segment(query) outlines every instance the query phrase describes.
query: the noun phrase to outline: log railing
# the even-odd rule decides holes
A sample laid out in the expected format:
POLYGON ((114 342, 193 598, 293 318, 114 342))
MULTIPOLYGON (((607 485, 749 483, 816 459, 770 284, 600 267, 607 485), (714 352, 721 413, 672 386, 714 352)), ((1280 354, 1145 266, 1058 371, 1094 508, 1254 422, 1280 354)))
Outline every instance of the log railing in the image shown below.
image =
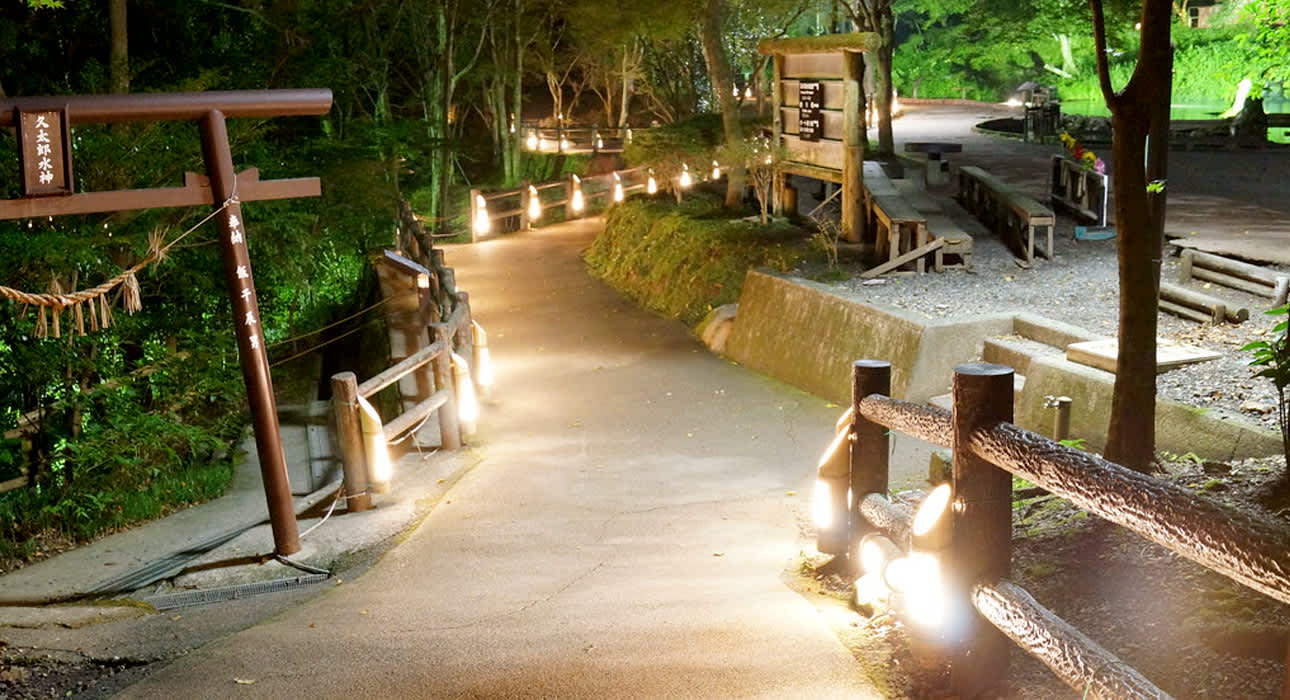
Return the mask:
POLYGON ((581 127, 571 126, 543 127, 535 125, 522 125, 522 141, 525 150, 530 152, 579 154, 588 153, 621 153, 626 145, 632 141, 633 128, 603 127, 581 127))
POLYGON ((560 180, 539 184, 525 184, 516 188, 486 192, 472 188, 470 199, 470 219, 473 242, 499 230, 502 222, 508 230, 523 230, 556 220, 567 221, 601 209, 634 193, 648 190, 651 177, 648 168, 639 167, 584 177, 571 174, 560 180), (547 212, 553 209, 562 210, 562 218, 557 219, 547 212))
MULTIPOLYGON (((889 590, 898 602, 898 613, 911 619, 911 633, 929 642, 918 646, 949 665, 951 691, 969 698, 1002 680, 1007 671, 1009 639, 1047 665, 1066 683, 1091 698, 1163 698, 1169 696, 1122 661, 1036 602, 1024 589, 1008 581, 1011 544, 1011 475, 1021 477, 1093 514, 1127 528, 1176 553, 1280 601, 1290 603, 1290 531, 1203 498, 1183 488, 1056 442, 1012 425, 1013 369, 999 365, 969 364, 954 368, 952 411, 890 398, 890 364, 858 360, 853 366, 853 405, 839 422, 837 438, 819 465, 816 502, 819 551, 857 557, 862 566, 889 567, 896 551, 906 559, 930 553, 935 559, 944 600, 932 601, 893 585, 889 590), (912 518, 908 508, 887 500, 889 431, 898 431, 954 451, 950 493, 943 515, 924 507, 912 518), (946 608, 940 628, 913 622, 919 607, 936 604, 946 608), (890 555, 866 557, 865 549, 890 555), (883 546, 867 546, 877 536, 883 546)), ((886 581, 897 580, 887 571, 866 571, 886 581)))
POLYGON ((355 513, 371 507, 370 494, 388 488, 388 474, 381 474, 382 462, 388 460, 388 447, 437 415, 441 449, 456 449, 462 446, 464 433, 472 432, 463 413, 462 399, 474 401, 481 363, 487 362, 485 341, 480 338, 482 332, 471 318, 468 293, 457 292, 457 305, 446 322, 434 322, 429 312, 439 310, 423 300, 425 328, 430 334, 431 342, 382 372, 360 383, 354 372, 340 372, 331 377, 334 423, 344 469, 344 490, 348 510, 355 513), (363 402, 407 377, 414 377, 416 388, 413 403, 396 416, 382 423, 379 433, 364 429, 363 402), (462 358, 470 358, 471 367, 463 367, 462 358))

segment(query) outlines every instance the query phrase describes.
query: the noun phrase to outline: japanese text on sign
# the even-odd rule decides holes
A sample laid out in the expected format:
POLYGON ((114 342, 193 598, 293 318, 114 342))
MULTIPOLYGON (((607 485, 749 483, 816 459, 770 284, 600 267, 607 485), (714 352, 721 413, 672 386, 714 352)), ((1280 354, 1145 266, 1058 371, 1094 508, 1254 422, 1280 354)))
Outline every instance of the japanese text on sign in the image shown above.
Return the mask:
POLYGON ((823 118, 822 111, 823 93, 820 81, 808 82, 802 81, 799 85, 799 107, 798 134, 800 139, 804 141, 819 141, 823 131, 823 118))
POLYGON ((61 111, 46 111, 20 112, 19 128, 21 143, 20 156, 22 175, 22 191, 25 196, 71 193, 70 160, 66 141, 65 116, 61 111))

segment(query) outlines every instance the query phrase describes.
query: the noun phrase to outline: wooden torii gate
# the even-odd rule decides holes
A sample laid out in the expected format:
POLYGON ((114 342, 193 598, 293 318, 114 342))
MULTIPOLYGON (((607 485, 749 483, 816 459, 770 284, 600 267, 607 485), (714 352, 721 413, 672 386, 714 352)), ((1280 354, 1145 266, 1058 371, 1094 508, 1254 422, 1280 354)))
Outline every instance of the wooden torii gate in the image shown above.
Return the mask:
POLYGON ((782 213, 785 177, 793 174, 841 184, 842 211, 841 226, 843 237, 852 242, 860 242, 866 222, 863 207, 863 170, 865 131, 863 108, 864 53, 876 50, 880 40, 875 33, 851 33, 762 41, 758 46, 759 53, 773 57, 773 119, 775 143, 788 153, 788 160, 779 170, 774 188, 776 213, 782 213))
POLYGON ((322 192, 318 178, 261 181, 254 168, 235 175, 225 118, 321 115, 330 110, 333 95, 326 89, 275 90, 78 96, 49 96, 0 99, 0 127, 17 127, 23 198, 0 201, 0 220, 171 207, 211 205, 220 231, 220 246, 227 289, 231 300, 241 368, 248 394, 276 554, 289 555, 301 550, 266 353, 260 326, 260 316, 246 243, 240 202, 318 196, 322 192), (174 120, 198 121, 207 173, 205 177, 187 173, 182 187, 101 192, 75 192, 71 158, 70 128, 76 124, 174 120))

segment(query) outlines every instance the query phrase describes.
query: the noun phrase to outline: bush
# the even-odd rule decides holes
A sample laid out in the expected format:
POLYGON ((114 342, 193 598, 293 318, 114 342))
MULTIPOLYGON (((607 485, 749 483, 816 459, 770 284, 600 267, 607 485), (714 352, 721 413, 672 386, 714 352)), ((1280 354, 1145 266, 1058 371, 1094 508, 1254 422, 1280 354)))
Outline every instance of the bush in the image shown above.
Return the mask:
POLYGON ((722 218, 721 202, 712 195, 688 196, 680 206, 660 200, 636 199, 614 206, 608 214, 604 232, 598 236, 584 257, 593 272, 645 308, 695 327, 712 308, 737 301, 746 272, 751 268, 766 267, 785 273, 799 262, 804 233, 788 224, 776 223, 765 226, 751 221, 722 218))

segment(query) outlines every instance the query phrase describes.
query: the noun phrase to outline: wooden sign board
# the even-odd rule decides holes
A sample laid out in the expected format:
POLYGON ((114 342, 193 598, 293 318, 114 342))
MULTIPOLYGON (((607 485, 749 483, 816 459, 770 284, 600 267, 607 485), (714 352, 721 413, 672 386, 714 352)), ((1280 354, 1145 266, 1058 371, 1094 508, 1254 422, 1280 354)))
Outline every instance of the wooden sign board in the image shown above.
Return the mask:
POLYGON ((799 91, 798 100, 798 137, 804 141, 819 141, 822 135, 823 119, 822 109, 823 105, 823 91, 820 81, 801 81, 798 86, 799 91))
POLYGON ((21 191, 24 196, 67 195, 73 192, 69 123, 65 110, 18 110, 17 126, 20 145, 19 154, 21 176, 21 191))

